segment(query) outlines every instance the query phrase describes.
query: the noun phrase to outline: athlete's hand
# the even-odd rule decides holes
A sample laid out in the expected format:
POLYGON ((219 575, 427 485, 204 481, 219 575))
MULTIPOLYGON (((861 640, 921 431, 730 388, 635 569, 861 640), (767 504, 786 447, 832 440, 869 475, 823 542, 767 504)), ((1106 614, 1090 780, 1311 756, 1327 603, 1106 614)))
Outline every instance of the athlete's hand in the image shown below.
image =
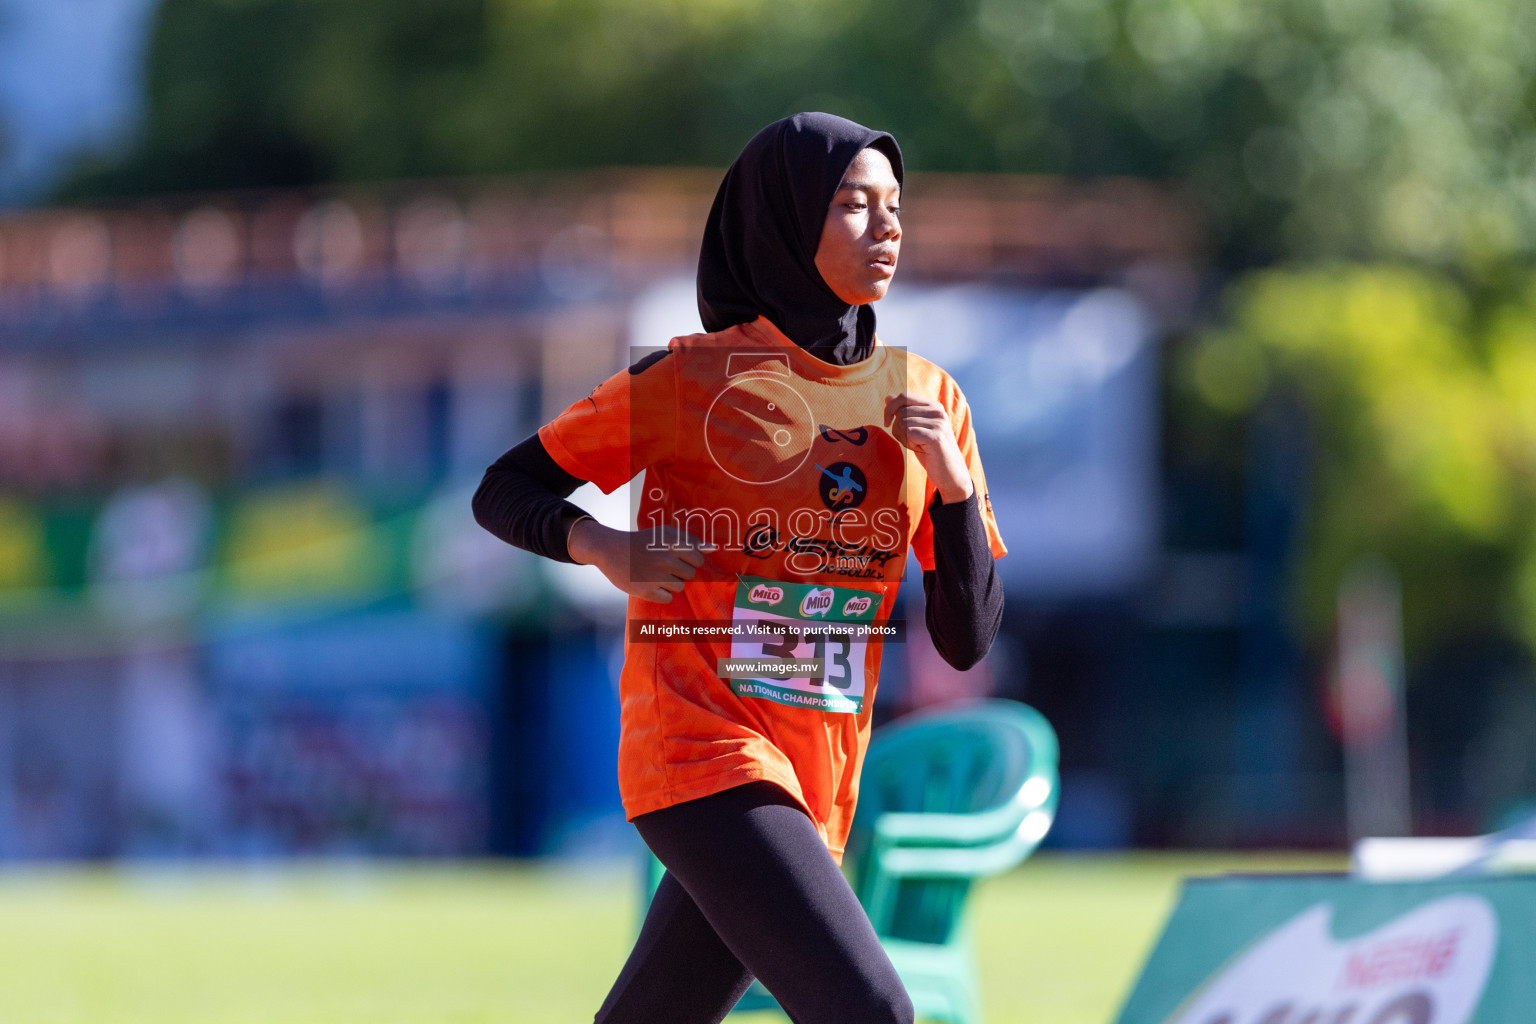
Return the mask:
POLYGON ((944 503, 949 504, 966 501, 975 489, 965 458, 958 445, 950 419, 944 407, 934 399, 911 393, 903 393, 887 397, 883 421, 897 440, 913 453, 928 476, 935 484, 944 503))
POLYGON ((659 603, 670 603, 674 594, 679 593, 704 563, 704 555, 698 550, 701 541, 673 527, 666 527, 665 546, 654 550, 649 546, 654 538, 651 530, 631 532, 611 529, 590 518, 575 522, 568 538, 568 552, 577 563, 595 565, 611 583, 626 594, 659 603))

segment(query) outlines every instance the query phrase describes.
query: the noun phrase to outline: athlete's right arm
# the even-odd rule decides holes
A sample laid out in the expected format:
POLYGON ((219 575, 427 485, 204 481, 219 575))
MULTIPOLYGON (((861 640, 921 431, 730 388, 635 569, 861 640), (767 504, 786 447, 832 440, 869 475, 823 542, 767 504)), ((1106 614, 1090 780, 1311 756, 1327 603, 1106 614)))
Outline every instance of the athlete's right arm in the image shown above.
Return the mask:
POLYGON ((507 543, 560 562, 573 561, 567 549, 567 539, 574 524, 589 518, 586 512, 566 499, 585 481, 560 468, 535 434, 509 450, 487 469, 472 501, 473 515, 482 527, 507 543))
POLYGON ((646 545, 652 540, 649 530, 643 534, 607 528, 565 498, 584 482, 558 467, 535 434, 505 454, 488 469, 473 501, 473 511, 480 525, 508 543, 559 561, 595 565, 621 591, 648 600, 667 604, 704 562, 694 538, 680 533, 668 547, 655 551, 646 545))
POLYGON ((649 530, 644 535, 604 527, 566 499, 582 482, 591 481, 608 494, 642 470, 665 462, 671 457, 674 422, 673 363, 659 350, 609 378, 491 466, 473 502, 477 522, 505 541, 557 560, 596 565, 619 590, 646 600, 668 603, 704 562, 696 540, 681 533, 657 550, 649 530))

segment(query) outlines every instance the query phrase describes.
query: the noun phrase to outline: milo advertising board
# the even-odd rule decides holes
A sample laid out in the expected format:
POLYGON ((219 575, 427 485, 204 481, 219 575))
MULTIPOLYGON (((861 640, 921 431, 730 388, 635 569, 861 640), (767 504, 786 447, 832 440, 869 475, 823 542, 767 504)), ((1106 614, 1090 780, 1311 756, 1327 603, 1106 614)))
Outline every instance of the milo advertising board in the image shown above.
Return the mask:
POLYGON ((1186 884, 1174 913, 1118 1019, 1118 1024, 1536 1024, 1536 876, 1402 883, 1365 882, 1341 876, 1282 876, 1192 880, 1186 884))

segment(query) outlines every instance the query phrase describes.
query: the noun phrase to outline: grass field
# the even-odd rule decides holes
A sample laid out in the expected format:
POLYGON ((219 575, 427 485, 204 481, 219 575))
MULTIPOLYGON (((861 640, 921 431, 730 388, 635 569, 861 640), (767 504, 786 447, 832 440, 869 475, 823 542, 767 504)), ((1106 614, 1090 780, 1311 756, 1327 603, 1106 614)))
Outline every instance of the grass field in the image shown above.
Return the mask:
MULTIPOLYGON (((567 1024, 589 1020, 626 954, 635 925, 636 877, 623 866, 593 867, 337 867, 128 871, 29 870, 0 873, 0 1021, 9 1024, 457 1024, 464 1022, 567 1024)), ((1181 875, 1232 870, 1337 868, 1339 861, 1150 855, 1080 858, 1043 855, 977 891, 976 926, 989 1024, 1109 1024, 1171 904, 1181 875)), ((742 1024, 768 1024, 774 1018, 758 1014, 742 1024)))

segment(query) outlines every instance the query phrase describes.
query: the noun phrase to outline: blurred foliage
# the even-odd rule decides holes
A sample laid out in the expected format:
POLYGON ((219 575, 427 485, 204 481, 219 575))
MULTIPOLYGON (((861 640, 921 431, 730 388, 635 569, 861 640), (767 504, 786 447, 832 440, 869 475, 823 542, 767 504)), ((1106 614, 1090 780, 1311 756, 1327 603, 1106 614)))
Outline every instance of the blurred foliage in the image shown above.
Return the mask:
POLYGON ((1468 291, 1443 274, 1405 267, 1343 265, 1255 271, 1230 289, 1228 322, 1189 348, 1178 370, 1181 384, 1209 409, 1240 415, 1284 392, 1302 393, 1314 414, 1314 495, 1303 569, 1297 574, 1303 605, 1314 630, 1325 633, 1332 617, 1337 584, 1349 564, 1366 553, 1387 555, 1404 577, 1406 633, 1418 648, 1453 633, 1476 635, 1507 630, 1536 644, 1536 301, 1536 278, 1498 298, 1474 301, 1468 291))
POLYGON ((973 0, 946 4, 901 0, 519 0, 163 0, 149 58, 149 117, 140 145, 122 163, 81 172, 63 191, 69 197, 633 164, 726 164, 757 127, 797 109, 828 109, 895 132, 916 169, 1135 175, 1186 182, 1209 218, 1229 266, 1285 255, 1394 255, 1481 266, 1528 249, 1536 222, 1536 120, 1533 115, 1536 7, 1519 0, 973 0))

